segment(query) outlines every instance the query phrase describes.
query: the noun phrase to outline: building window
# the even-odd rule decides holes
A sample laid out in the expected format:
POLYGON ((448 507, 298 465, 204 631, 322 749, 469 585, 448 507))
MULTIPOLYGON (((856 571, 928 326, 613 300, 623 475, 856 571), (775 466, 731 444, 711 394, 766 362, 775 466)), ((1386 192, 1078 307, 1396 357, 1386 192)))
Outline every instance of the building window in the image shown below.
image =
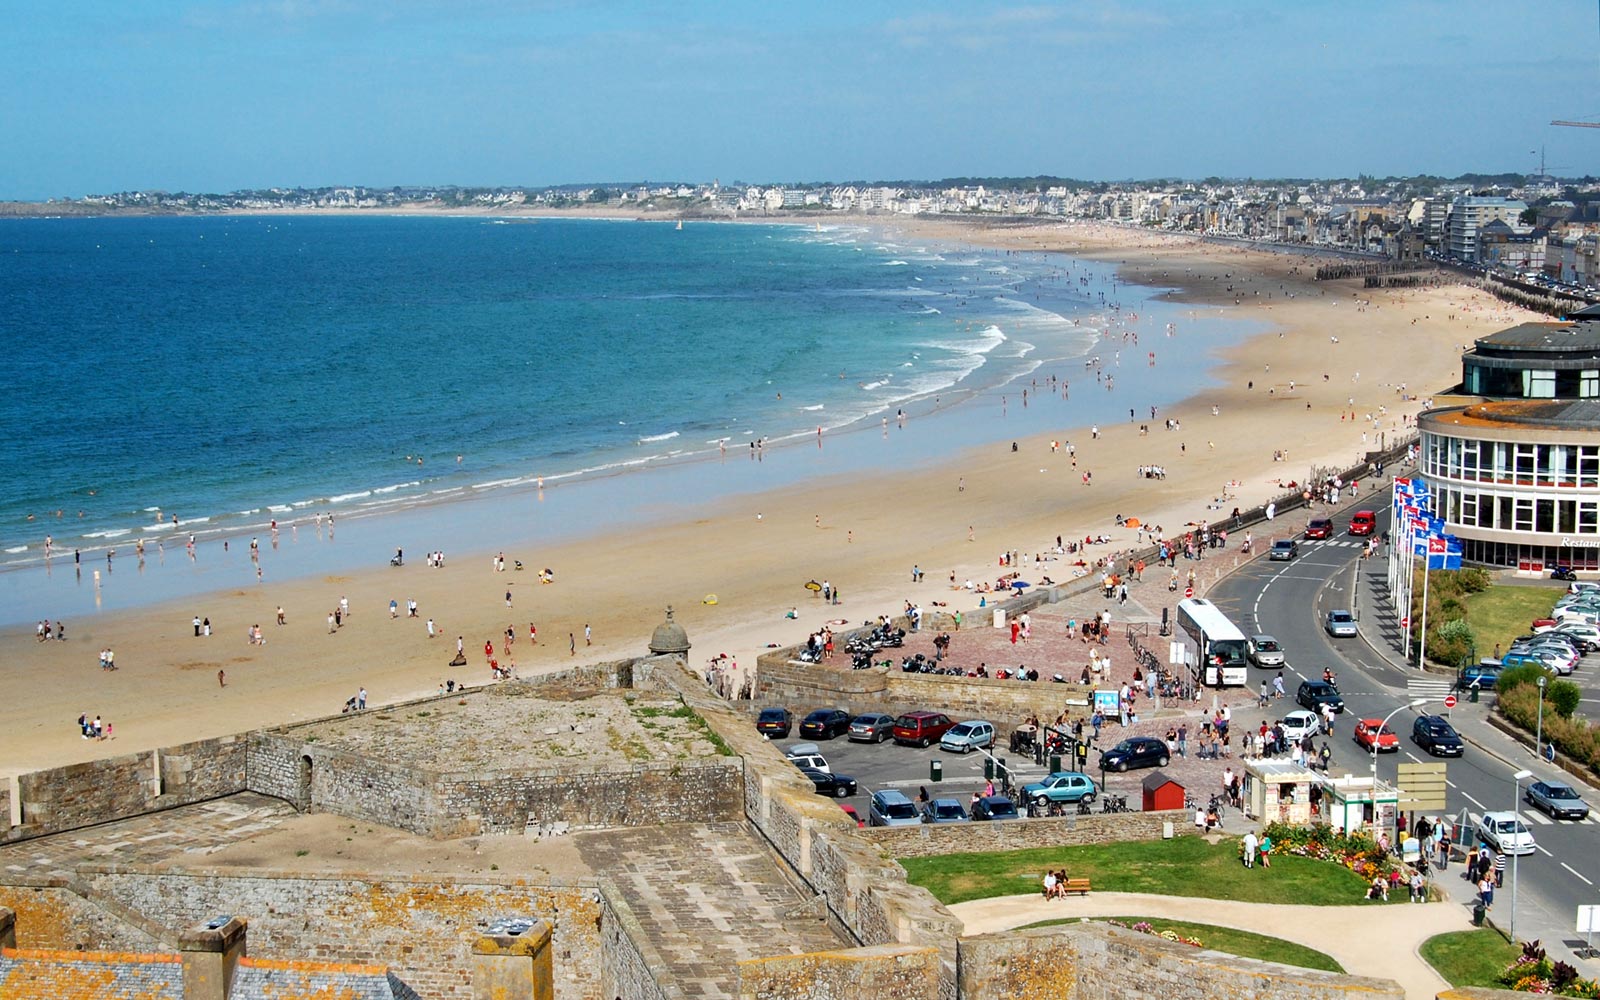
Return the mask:
POLYGON ((1576 518, 1577 501, 1573 500, 1563 499, 1558 502, 1558 519, 1557 530, 1563 534, 1573 534, 1577 531, 1576 518))
POLYGON ((1600 534, 1600 501, 1579 501, 1577 509, 1577 534, 1600 534))
POLYGON ((1542 533, 1552 533, 1555 529, 1555 500, 1548 498, 1540 498, 1535 501, 1535 530, 1542 533))
POLYGON ((1466 526, 1477 526, 1478 504, 1478 494, 1469 491, 1462 494, 1460 499, 1461 507, 1459 524, 1466 526))
POLYGON ((1528 398, 1554 398, 1556 383, 1555 372, 1551 370, 1523 370, 1523 395, 1528 398))
POLYGON ((1600 370, 1588 370, 1580 372, 1579 394, 1580 398, 1593 398, 1600 397, 1600 370))
POLYGON ((1579 446, 1575 449, 1578 453, 1577 466, 1577 481, 1580 487, 1594 487, 1600 484, 1600 446, 1593 445, 1579 446))
POLYGON ((1536 476, 1536 460, 1537 446, 1532 444, 1516 444, 1515 449, 1515 481, 1517 485, 1534 485, 1536 476))
POLYGON ((1461 472, 1462 478, 1475 480, 1482 478, 1480 470, 1479 455, 1480 442, 1476 439, 1461 441, 1461 472))

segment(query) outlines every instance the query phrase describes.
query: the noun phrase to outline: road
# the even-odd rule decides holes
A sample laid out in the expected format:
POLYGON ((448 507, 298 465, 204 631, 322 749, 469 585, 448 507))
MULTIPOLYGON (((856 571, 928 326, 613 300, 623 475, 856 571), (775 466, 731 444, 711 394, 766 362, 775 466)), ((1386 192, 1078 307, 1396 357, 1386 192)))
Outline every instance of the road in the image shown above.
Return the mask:
MULTIPOLYGON (((1416 712, 1404 706, 1414 697, 1429 697, 1421 712, 1451 716, 1476 739, 1491 731, 1481 722, 1489 702, 1445 710, 1436 676, 1401 670, 1360 638, 1331 639, 1321 627, 1327 610, 1352 608, 1352 587, 1370 588, 1384 580, 1383 559, 1358 560, 1363 542, 1342 533, 1326 541, 1301 541, 1300 557, 1290 562, 1255 561, 1219 583, 1208 595, 1248 634, 1263 632, 1276 636, 1287 650, 1286 688, 1291 699, 1300 680, 1320 677, 1325 666, 1334 669, 1347 707, 1331 743, 1334 773, 1370 773, 1373 759, 1351 740, 1355 719, 1381 718, 1400 708, 1390 725, 1401 736, 1401 751, 1378 756, 1379 777, 1395 781, 1398 761, 1435 761, 1408 739, 1416 712)), ((1538 851, 1515 860, 1518 888, 1516 911, 1519 938, 1544 936, 1547 946, 1559 940, 1572 949, 1579 943, 1573 930, 1577 905, 1600 904, 1600 809, 1583 822, 1553 821, 1522 803, 1521 815, 1537 839, 1538 851)), ((1511 811, 1515 794, 1513 773, 1521 767, 1534 771, 1534 780, 1562 776, 1507 740, 1493 748, 1517 764, 1512 766, 1470 743, 1462 758, 1448 760, 1448 811, 1453 816, 1466 809, 1474 822, 1484 811, 1511 811)), ((1508 864, 1505 888, 1496 896, 1495 917, 1503 926, 1509 919, 1512 870, 1508 864)), ((1591 686, 1598 652, 1578 668, 1579 679, 1591 686)), ((1453 896, 1464 897, 1467 883, 1447 883, 1453 896)), ((1252 669, 1253 684, 1273 671, 1252 669)), ((1293 707, 1279 704, 1271 710, 1276 718, 1293 707)), ((1363 622, 1364 631, 1375 633, 1374 622, 1363 622)), ((1338 518, 1335 523, 1342 530, 1348 518, 1338 518)), ((1459 882, 1459 865, 1451 870, 1459 882)), ((1584 793, 1593 805, 1597 796, 1584 793)), ((1245 716, 1252 725, 1259 716, 1245 716)))

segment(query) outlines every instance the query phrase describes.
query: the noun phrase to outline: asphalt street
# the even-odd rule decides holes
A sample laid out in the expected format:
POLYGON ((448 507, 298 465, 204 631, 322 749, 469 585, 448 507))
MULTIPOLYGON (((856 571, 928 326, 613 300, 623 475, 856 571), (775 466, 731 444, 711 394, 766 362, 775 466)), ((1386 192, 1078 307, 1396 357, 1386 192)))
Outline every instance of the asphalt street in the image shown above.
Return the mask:
MULTIPOLYGON (((1454 818, 1465 810, 1473 823, 1486 811, 1510 811, 1517 796, 1513 775, 1519 768, 1534 771, 1533 779, 1567 780, 1563 774, 1485 724, 1490 697, 1475 705, 1463 698, 1452 711, 1443 706, 1445 678, 1397 665, 1399 652, 1386 653, 1368 644, 1368 637, 1381 643, 1396 625, 1383 597, 1385 570, 1383 557, 1359 560, 1363 541, 1346 534, 1347 514, 1335 520, 1340 532, 1327 541, 1300 541, 1300 557, 1287 563, 1256 560, 1219 583, 1208 595, 1248 634, 1263 632, 1276 636, 1287 650, 1286 687, 1291 698, 1301 679, 1320 679, 1324 668, 1332 668, 1347 706, 1330 741, 1334 773, 1370 774, 1374 760, 1351 739, 1355 719, 1384 717, 1399 709, 1390 724, 1400 737, 1401 751, 1378 755, 1379 777, 1394 782, 1399 761, 1448 761, 1447 813, 1454 818), (1434 758, 1410 741, 1411 725, 1418 712, 1447 715, 1469 741, 1462 758, 1434 758), (1367 606, 1362 638, 1331 638, 1323 629, 1324 614, 1332 609, 1357 609, 1367 606), (1406 706, 1418 696, 1429 699, 1417 712, 1406 706), (1355 587, 1369 588, 1366 598, 1354 600, 1355 587)), ((1575 931, 1577 906, 1600 904, 1600 808, 1585 821, 1554 821, 1523 803, 1519 813, 1534 835, 1538 851, 1515 860, 1517 937, 1564 943, 1569 952, 1583 943, 1575 931)), ((1497 895, 1494 917, 1502 926, 1510 922, 1512 866, 1508 866, 1505 888, 1497 895)), ((1592 697, 1600 652, 1587 657, 1574 676, 1592 697)), ((1456 865, 1442 882, 1456 899, 1470 895, 1456 865)), ((1600 797, 1579 786, 1579 792, 1599 808, 1600 797)), ((1276 671, 1252 669, 1252 684, 1276 671)), ((1271 705, 1276 718, 1296 705, 1271 705)))

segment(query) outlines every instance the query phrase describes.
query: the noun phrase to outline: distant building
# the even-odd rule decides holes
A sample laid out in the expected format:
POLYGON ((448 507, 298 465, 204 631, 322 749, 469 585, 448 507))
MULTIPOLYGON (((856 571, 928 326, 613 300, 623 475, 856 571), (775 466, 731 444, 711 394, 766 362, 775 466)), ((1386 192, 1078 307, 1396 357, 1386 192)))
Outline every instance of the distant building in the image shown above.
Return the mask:
POLYGON ((1476 196, 1462 196, 1456 198, 1451 204, 1445 227, 1445 252, 1451 257, 1474 262, 1478 260, 1479 235, 1484 226, 1497 220, 1515 226, 1527 206, 1523 201, 1498 197, 1476 196))

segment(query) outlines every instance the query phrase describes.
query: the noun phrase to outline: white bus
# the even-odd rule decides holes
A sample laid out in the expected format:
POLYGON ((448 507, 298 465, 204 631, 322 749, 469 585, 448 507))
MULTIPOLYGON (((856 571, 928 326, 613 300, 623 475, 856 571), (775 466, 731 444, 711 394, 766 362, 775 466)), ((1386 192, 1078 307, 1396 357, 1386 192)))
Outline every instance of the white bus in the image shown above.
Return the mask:
POLYGON ((1175 636, 1182 653, 1183 664, 1187 666, 1195 684, 1217 687, 1245 685, 1248 680, 1246 640, 1241 631, 1211 602, 1196 598, 1181 600, 1177 609, 1175 636))

